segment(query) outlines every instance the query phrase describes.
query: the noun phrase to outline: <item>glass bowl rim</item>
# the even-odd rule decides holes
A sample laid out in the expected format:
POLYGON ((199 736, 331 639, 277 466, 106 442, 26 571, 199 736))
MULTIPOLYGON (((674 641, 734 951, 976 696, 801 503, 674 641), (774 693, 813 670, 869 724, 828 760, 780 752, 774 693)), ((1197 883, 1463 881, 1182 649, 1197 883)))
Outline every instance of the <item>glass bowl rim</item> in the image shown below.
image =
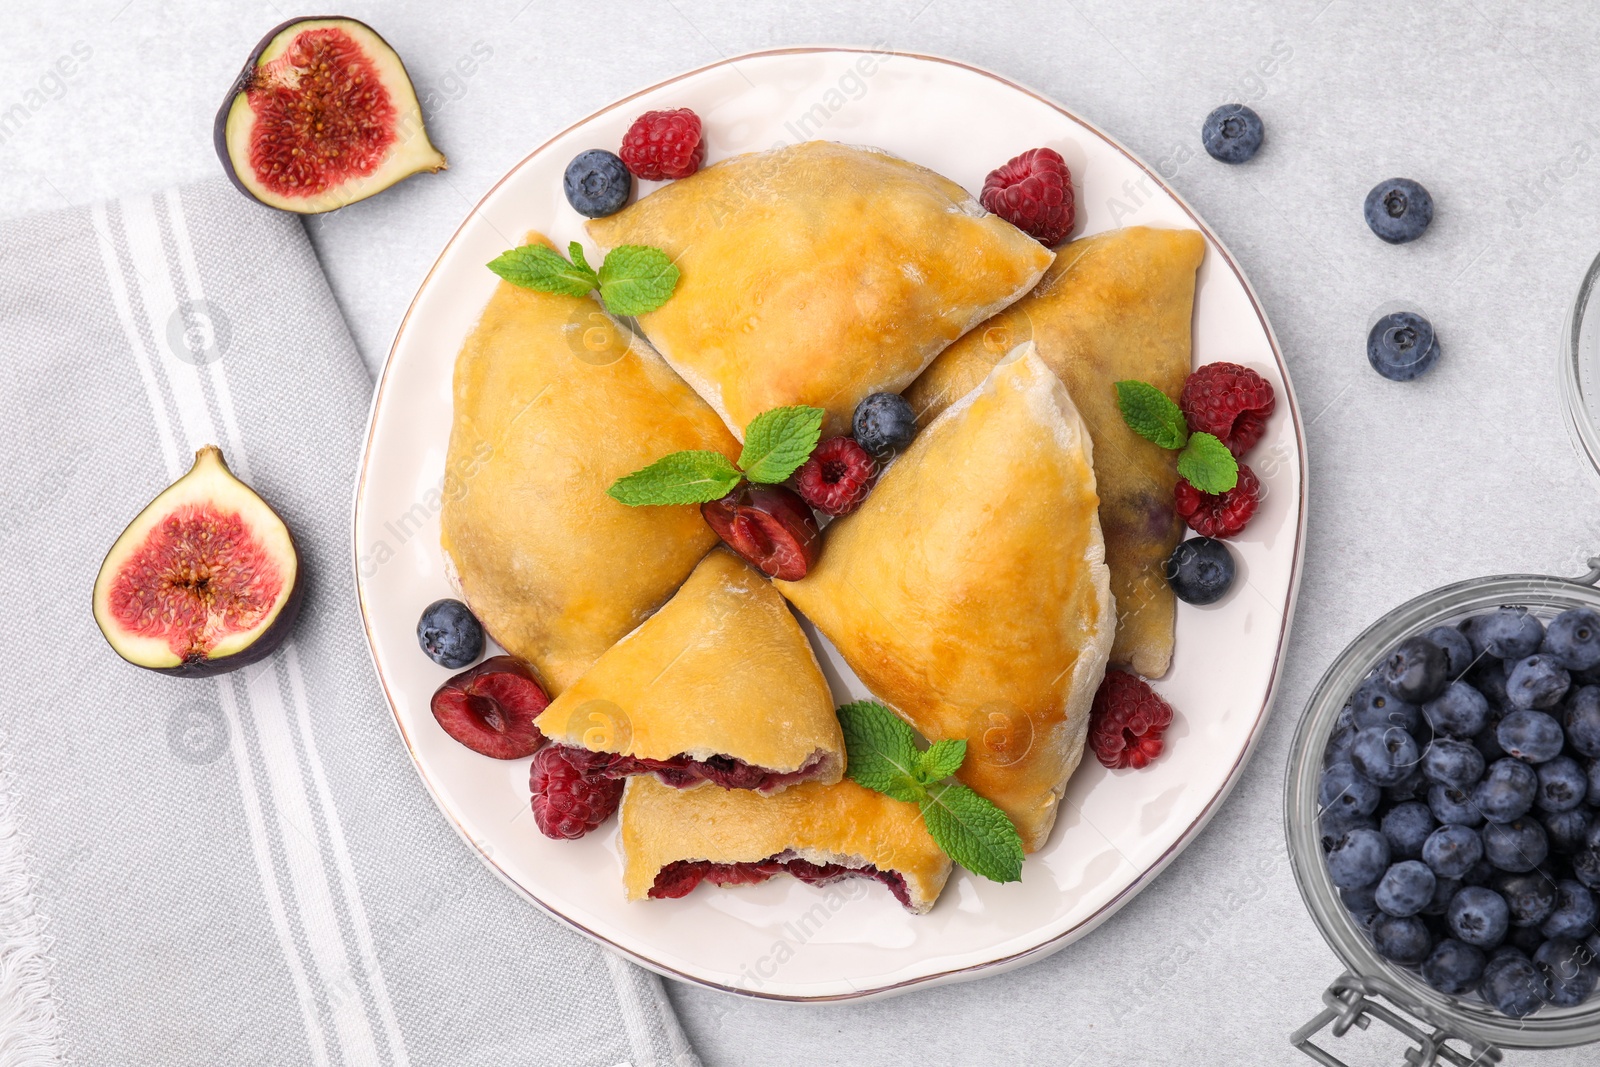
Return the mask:
POLYGON ((1532 1049, 1569 1047, 1600 1040, 1600 992, 1577 1008, 1545 1008, 1521 1021, 1500 1014, 1486 1005, 1440 994, 1417 976, 1380 957, 1344 909, 1326 868, 1315 822, 1318 784, 1326 742, 1349 693, 1394 643, 1407 636, 1468 614, 1509 603, 1558 610, 1582 605, 1600 610, 1600 591, 1592 586, 1600 576, 1600 560, 1590 560, 1591 574, 1575 579, 1529 574, 1494 575, 1456 582, 1428 591, 1391 609, 1359 634, 1329 665, 1307 702, 1292 739, 1285 778, 1285 830, 1290 866, 1304 903, 1329 947, 1352 973, 1374 984, 1387 999, 1437 1028, 1460 1037, 1506 1048, 1532 1049))
POLYGON ((1600 423, 1590 416, 1588 407, 1584 400, 1582 350, 1581 342, 1585 320, 1591 310, 1596 290, 1600 285, 1600 254, 1587 267, 1572 306, 1568 312, 1558 350, 1560 371, 1559 380, 1560 395, 1574 443, 1589 461, 1596 474, 1600 477, 1600 423))

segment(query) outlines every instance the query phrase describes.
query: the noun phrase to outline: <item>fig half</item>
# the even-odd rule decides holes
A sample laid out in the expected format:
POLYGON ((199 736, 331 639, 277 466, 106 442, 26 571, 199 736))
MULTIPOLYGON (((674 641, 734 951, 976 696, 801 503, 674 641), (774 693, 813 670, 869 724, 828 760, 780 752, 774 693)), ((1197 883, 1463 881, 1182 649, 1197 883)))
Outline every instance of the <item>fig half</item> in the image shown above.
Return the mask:
POLYGON ((292 19, 269 32, 255 48, 218 111, 213 141, 228 176, 241 191, 272 207, 303 214, 325 212, 364 199, 419 171, 438 171, 448 164, 426 135, 419 101, 401 59, 382 37, 362 22, 340 16, 292 19))
POLYGON ((253 663, 271 654, 288 634, 299 611, 302 587, 299 555, 287 526, 265 501, 231 473, 219 448, 209 445, 198 450, 191 470, 158 495, 124 530, 105 557, 94 585, 93 610, 97 625, 115 652, 131 664, 164 673, 193 677, 216 675, 253 663))

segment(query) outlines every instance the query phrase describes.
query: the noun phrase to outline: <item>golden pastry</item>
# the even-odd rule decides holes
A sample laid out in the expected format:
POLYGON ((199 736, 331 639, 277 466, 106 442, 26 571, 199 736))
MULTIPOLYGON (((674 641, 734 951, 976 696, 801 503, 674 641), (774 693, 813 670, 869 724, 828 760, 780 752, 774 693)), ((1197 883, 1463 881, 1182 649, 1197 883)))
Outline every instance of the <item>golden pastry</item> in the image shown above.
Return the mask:
POLYGON ((533 664, 552 695, 570 686, 602 653, 668 598, 717 540, 694 506, 628 507, 605 495, 613 481, 677 449, 710 449, 737 458, 738 446, 717 417, 646 344, 611 323, 592 299, 525 290, 501 281, 457 359, 454 382, 454 418, 447 456, 441 520, 442 546, 464 598, 489 633, 510 653, 533 664))
POLYGON ((931 909, 949 876, 951 863, 926 830, 918 807, 863 788, 847 778, 832 785, 808 781, 769 798, 748 791, 705 788, 677 790, 645 776, 630 778, 620 806, 620 822, 626 896, 631 900, 683 897, 703 880, 719 884, 751 884, 785 872, 813 884, 824 884, 849 876, 867 876, 885 884, 904 906, 921 914, 931 909))
POLYGON ((1100 514, 1112 584, 1120 615, 1112 661, 1147 677, 1164 676, 1171 662, 1176 601, 1164 577, 1165 562, 1182 537, 1183 525, 1173 507, 1177 455, 1134 434, 1121 419, 1113 383, 1127 378, 1149 382, 1176 400, 1190 371, 1192 316, 1196 272, 1206 245, 1199 231, 1129 227, 1074 241, 1063 248, 1042 282, 1029 295, 950 346, 905 393, 924 425, 979 383, 1015 342, 1032 338, 1040 356, 1065 383, 1093 439, 1100 514))
POLYGON ((616 214, 586 224, 600 246, 649 245, 666 250, 683 272, 675 294, 663 307, 639 317, 640 326, 668 362, 718 411, 736 435, 761 411, 803 403, 827 409, 824 436, 847 433, 855 405, 870 392, 902 390, 946 345, 1032 288, 1052 260, 1051 252, 999 217, 987 214, 964 189, 937 174, 880 150, 816 141, 728 159, 663 187, 616 214))
POLYGON ((586 760, 586 766, 611 778, 648 772, 677 787, 706 782, 772 794, 800 781, 838 782, 844 769, 844 743, 829 687, 804 633, 786 603, 765 578, 726 549, 707 554, 671 601, 608 651, 540 715, 535 724, 553 742, 616 755, 612 760, 586 760))
POLYGON ((774 583, 827 636, 870 690, 930 739, 964 738, 970 753, 957 778, 1007 811, 1029 852, 1042 848, 1055 819, 1058 801, 1082 754, 1091 701, 1101 680, 1116 626, 1099 520, 1091 441, 1064 386, 1028 346, 1023 346, 973 390, 929 425, 886 472, 858 512, 831 523, 819 561, 802 581, 774 583))

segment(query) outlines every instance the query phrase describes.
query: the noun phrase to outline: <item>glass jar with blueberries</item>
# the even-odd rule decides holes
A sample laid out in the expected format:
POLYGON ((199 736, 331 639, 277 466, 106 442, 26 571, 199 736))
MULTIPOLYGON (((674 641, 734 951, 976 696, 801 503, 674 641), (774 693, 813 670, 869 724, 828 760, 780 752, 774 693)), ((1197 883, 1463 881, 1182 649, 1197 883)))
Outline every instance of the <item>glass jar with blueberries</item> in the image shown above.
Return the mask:
POLYGON ((1405 1061, 1416 1065, 1498 1063, 1501 1050, 1568 1047, 1600 1040, 1600 593, 1600 557, 1582 578, 1512 575, 1475 579, 1436 589, 1391 611, 1366 630, 1333 662, 1313 693, 1292 745, 1286 784, 1286 828, 1291 866, 1312 918, 1348 970, 1324 994, 1324 1009, 1290 1038, 1297 1047, 1327 1067, 1344 1067, 1332 1048, 1351 1026, 1366 1029, 1374 1018, 1397 1029, 1411 1042, 1405 1061))

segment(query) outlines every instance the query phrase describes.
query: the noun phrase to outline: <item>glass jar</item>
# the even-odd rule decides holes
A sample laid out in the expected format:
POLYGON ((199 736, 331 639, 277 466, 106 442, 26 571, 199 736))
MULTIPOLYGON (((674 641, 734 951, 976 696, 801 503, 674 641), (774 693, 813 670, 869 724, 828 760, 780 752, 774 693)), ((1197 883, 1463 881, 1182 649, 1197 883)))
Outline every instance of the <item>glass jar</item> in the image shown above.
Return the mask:
POLYGON ((1521 1021, 1502 1015, 1476 997, 1452 997, 1432 989, 1416 974, 1381 958, 1344 908, 1328 873, 1317 826, 1319 781, 1327 742, 1350 694, 1395 644, 1408 636, 1505 605, 1521 605, 1544 620, 1575 606, 1600 610, 1600 556, 1590 560, 1591 573, 1576 580, 1526 574, 1484 577, 1441 587, 1395 608, 1363 632, 1334 661, 1315 688, 1293 739, 1286 778, 1286 830, 1290 863, 1299 889, 1317 927, 1348 970, 1324 993, 1324 1010, 1290 1037, 1295 1046, 1327 1067, 1343 1067, 1343 1062, 1315 1040, 1326 1027, 1339 1038, 1353 1025, 1364 1030, 1374 1017, 1396 1028, 1413 1043, 1405 1061, 1422 1067, 1443 1062, 1464 1066, 1499 1062, 1501 1048, 1540 1049, 1568 1047, 1600 1040, 1600 992, 1576 1008, 1545 1007, 1521 1021))
POLYGON ((1586 272, 1573 305, 1568 312, 1559 349, 1559 380, 1562 403, 1574 444, 1600 475, 1600 297, 1600 257, 1596 257, 1586 272))

